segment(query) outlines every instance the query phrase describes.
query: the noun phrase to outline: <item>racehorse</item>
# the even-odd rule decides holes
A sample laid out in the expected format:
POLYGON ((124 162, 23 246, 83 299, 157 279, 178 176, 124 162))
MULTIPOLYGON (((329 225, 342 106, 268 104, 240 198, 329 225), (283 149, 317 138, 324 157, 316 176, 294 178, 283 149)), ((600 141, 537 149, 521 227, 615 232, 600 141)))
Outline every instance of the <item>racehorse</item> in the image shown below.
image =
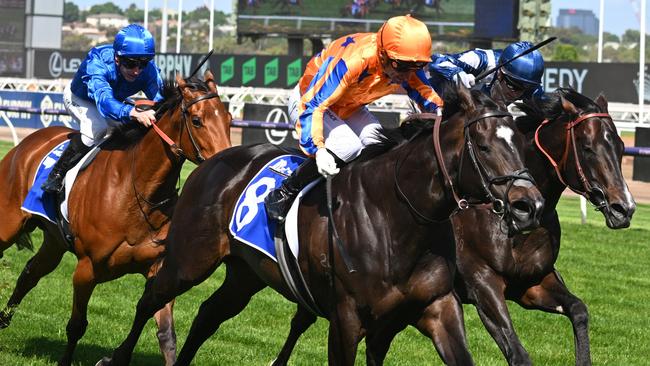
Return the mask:
MULTIPOLYGON (((517 125, 526 135, 526 163, 546 200, 540 228, 510 238, 500 227, 500 218, 484 208, 471 207, 452 216, 453 236, 448 237, 448 241, 456 240, 456 264, 458 271, 455 287, 463 302, 474 304, 483 323, 500 348, 510 365, 531 365, 531 360, 518 338, 509 315, 505 300, 512 300, 526 308, 562 314, 570 319, 574 328, 576 365, 591 365, 589 346, 587 309, 584 303, 568 290, 559 273, 554 267, 560 248, 560 225, 555 209, 562 192, 568 187, 589 199, 604 214, 608 227, 615 229, 628 227, 636 206, 621 173, 621 160, 624 146, 607 111, 607 100, 601 95, 594 101, 570 89, 558 89, 555 94, 549 94, 547 101, 518 106, 528 114, 517 119, 517 125)), ((286 365, 299 336, 316 320, 315 316, 302 307, 298 307, 288 338, 273 365, 286 365)))
MULTIPOLYGON (((480 201, 487 195, 500 198, 512 213, 503 216, 510 225, 517 223, 524 229, 532 224, 543 203, 536 188, 520 170, 523 165, 518 152, 524 140, 513 131, 514 125, 509 113, 502 111, 488 96, 462 88, 459 92, 459 111, 445 122, 431 127, 430 120, 416 120, 382 132, 381 143, 368 146, 358 159, 343 167, 330 184, 335 208, 332 219, 356 272, 352 274, 345 269, 340 251, 328 244, 328 224, 324 184, 318 184, 304 198, 299 209, 298 228, 301 241, 298 259, 301 270, 318 306, 329 320, 329 363, 353 365, 358 343, 365 336, 375 347, 367 356, 369 364, 380 363, 393 336, 410 323, 431 339, 444 362, 451 364, 472 364, 466 342, 462 310, 452 287, 453 247, 430 242, 436 235, 437 220, 445 220, 460 203, 454 198, 460 191, 480 201), (420 263, 434 261, 432 268, 421 268, 420 263), (448 168, 442 171, 435 150, 448 168), (456 185, 453 192, 445 182, 453 181, 456 185), (420 286, 429 278, 431 286, 420 286)), ((226 278, 221 287, 202 304, 177 361, 177 365, 188 365, 202 343, 218 329, 221 323, 242 311, 253 295, 268 285, 290 300, 296 301, 281 276, 278 265, 270 258, 236 240, 229 231, 229 222, 237 199, 252 177, 272 158, 287 153, 272 145, 237 146, 217 154, 194 171, 186 182, 171 222, 161 269, 147 283, 128 336, 112 355, 99 361, 98 365, 127 365, 145 323, 164 304, 209 277, 221 263, 226 263, 226 278)))
MULTIPOLYGON (((70 365, 75 346, 84 333, 87 325, 87 304, 96 285, 122 276, 128 273, 140 273, 148 277, 156 270, 152 266, 155 258, 165 249, 160 239, 165 237, 173 208, 178 196, 177 187, 183 162, 187 159, 197 164, 221 150, 230 147, 230 115, 221 102, 212 74, 207 70, 202 81, 197 78, 183 79, 177 76, 176 85, 172 82, 165 83, 163 94, 165 98, 156 108, 157 126, 170 139, 167 144, 154 130, 138 127, 115 131, 90 165, 79 174, 68 198, 70 228, 74 236, 73 246, 69 247, 57 226, 49 221, 20 209, 42 157, 74 132, 70 128, 54 127, 41 129, 29 135, 0 161, 0 206, 3 210, 3 218, 0 222, 0 254, 14 243, 25 246, 30 244, 29 234, 38 226, 44 233, 42 246, 26 265, 5 308, 0 314, 0 328, 7 327, 17 307, 28 292, 35 287, 39 280, 57 267, 67 250, 76 254, 78 261, 73 277, 74 292, 72 314, 66 328, 67 345, 59 364, 70 365)), ((170 304, 157 315, 160 346, 168 364, 175 360, 175 337, 173 329, 170 304)))

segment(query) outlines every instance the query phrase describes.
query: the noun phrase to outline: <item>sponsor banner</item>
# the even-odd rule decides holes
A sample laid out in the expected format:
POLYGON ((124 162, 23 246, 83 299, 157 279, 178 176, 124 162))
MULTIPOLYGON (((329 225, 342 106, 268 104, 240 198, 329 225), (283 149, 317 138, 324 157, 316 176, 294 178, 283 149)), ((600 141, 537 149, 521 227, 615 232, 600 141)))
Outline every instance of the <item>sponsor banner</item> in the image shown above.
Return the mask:
MULTIPOLYGON (((60 110, 65 110, 63 103, 63 97, 61 93, 38 92, 10 91, 0 90, 0 106, 13 109, 60 110)), ((2 111, 15 127, 38 128, 53 126, 65 126, 78 129, 79 127, 77 123, 73 121, 71 117, 67 115, 56 115, 40 113, 33 113, 13 111, 2 111)), ((1 121, 0 125, 4 125, 5 121, 1 121)))
MULTIPOLYGON (((547 62, 543 80, 543 85, 546 91, 552 91, 560 87, 572 87, 591 98, 595 98, 602 91, 610 102, 638 103, 638 65, 629 63, 589 63, 547 62)), ((208 66, 213 73, 218 85, 238 87, 243 86, 289 89, 293 87, 299 80, 309 59, 304 57, 239 55, 212 55, 210 59, 199 72, 200 76, 208 66)), ((72 78, 85 56, 85 52, 76 52, 52 50, 35 50, 35 77, 47 79, 58 78, 72 78)), ((182 76, 188 76, 204 56, 200 54, 158 54, 155 59, 164 79, 172 79, 178 71, 182 76)), ((645 88, 647 101, 650 101, 650 79, 645 88)), ((650 73, 645 74, 650 78, 650 73)))
MULTIPOLYGON (((244 86, 278 88, 290 88, 294 86, 301 76, 308 58, 298 57, 278 56, 213 55, 201 68, 196 75, 202 76, 204 71, 209 68, 213 73, 218 85, 231 86, 244 86)), ((59 78, 72 78, 81 63, 85 59, 86 53, 82 52, 50 50, 35 50, 35 67, 34 74, 36 78, 52 79, 59 78)), ((173 79, 178 72, 185 77, 189 76, 205 55, 199 54, 159 54, 155 56, 155 63, 159 68, 164 79, 173 79)))
MULTIPOLYGON (((299 148, 299 138, 295 130, 276 129, 244 128, 242 134, 242 145, 247 145, 259 143, 270 143, 289 148, 299 148)), ((272 123, 290 123, 288 116, 288 107, 284 106, 262 105, 250 104, 248 103, 244 105, 243 116, 244 120, 262 121, 272 123)), ((396 127, 399 125, 400 114, 396 112, 373 112, 382 125, 389 128, 396 127)))
MULTIPOLYGON (((633 164, 633 180, 637 180, 646 182, 650 182, 650 157, 640 156, 635 156, 633 164)), ((637 127, 635 133, 635 147, 650 147, 650 128, 637 127)))

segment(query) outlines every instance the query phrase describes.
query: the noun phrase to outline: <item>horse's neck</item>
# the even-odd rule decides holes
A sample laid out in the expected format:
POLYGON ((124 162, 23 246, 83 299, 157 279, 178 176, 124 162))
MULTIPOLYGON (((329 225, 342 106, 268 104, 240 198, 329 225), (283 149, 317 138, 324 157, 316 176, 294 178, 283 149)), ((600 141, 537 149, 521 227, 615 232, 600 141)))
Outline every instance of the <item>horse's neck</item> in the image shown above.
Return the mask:
MULTIPOLYGON (((163 195, 167 195, 174 191, 179 178, 182 165, 182 159, 175 155, 168 144, 151 128, 137 145, 133 147, 135 155, 132 162, 134 166, 131 172, 139 194, 145 197, 153 197, 158 194, 163 195)), ((178 142, 180 135, 180 129, 174 127, 172 121, 177 120, 176 113, 172 114, 166 113, 157 123, 158 127, 174 141, 178 142)))

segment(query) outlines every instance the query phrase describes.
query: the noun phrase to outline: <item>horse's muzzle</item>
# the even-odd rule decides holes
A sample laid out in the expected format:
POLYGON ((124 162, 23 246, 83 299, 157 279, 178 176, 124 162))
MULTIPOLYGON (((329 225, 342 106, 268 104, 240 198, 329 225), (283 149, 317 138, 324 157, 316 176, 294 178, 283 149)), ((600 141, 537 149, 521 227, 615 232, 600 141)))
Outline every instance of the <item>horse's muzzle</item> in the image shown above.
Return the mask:
POLYGON ((612 229, 617 229, 626 228, 630 226, 631 220, 636 208, 635 204, 628 205, 622 202, 614 202, 610 203, 602 210, 605 217, 607 226, 612 229))

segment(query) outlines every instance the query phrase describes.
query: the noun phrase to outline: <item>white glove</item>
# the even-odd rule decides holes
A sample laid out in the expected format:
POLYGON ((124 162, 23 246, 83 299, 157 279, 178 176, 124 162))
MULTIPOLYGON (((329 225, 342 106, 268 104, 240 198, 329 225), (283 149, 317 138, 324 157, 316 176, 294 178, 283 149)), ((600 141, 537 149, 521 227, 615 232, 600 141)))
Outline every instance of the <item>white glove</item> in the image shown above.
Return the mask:
POLYGON ((476 82, 475 80, 475 76, 471 74, 467 74, 466 72, 462 71, 455 75, 456 81, 460 80, 462 83, 466 88, 470 88, 474 86, 476 82))
POLYGON ((339 169, 336 165, 335 158, 324 148, 319 148, 315 155, 316 163, 318 168, 318 172, 325 177, 333 176, 339 173, 339 169))

